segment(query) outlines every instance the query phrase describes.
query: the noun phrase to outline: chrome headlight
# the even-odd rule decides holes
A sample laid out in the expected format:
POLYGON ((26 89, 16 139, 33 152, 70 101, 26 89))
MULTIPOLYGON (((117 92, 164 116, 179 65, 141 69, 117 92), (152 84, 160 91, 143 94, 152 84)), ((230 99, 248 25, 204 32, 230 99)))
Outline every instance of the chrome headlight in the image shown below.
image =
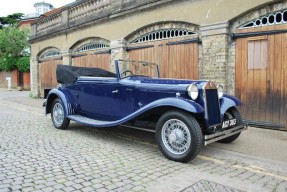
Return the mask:
POLYGON ((187 89, 188 94, 191 99, 193 100, 197 99, 199 93, 197 85, 193 83, 194 84, 189 85, 187 89))
POLYGON ((220 84, 217 86, 218 94, 219 99, 222 98, 223 94, 223 86, 220 84))

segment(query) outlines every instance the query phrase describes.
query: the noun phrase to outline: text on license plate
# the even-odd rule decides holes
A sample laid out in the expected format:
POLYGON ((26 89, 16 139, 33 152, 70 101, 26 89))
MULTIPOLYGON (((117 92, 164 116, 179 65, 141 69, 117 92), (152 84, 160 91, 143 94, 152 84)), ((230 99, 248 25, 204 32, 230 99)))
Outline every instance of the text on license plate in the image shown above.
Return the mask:
POLYGON ((222 127, 223 128, 225 128, 236 125, 236 119, 229 119, 231 120, 227 120, 223 122, 222 127))

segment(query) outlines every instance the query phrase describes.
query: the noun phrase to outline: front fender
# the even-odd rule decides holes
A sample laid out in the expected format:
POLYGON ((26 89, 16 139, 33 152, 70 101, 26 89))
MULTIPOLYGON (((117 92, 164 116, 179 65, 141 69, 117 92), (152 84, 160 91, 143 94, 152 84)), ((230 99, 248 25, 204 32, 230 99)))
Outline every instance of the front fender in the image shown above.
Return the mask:
MULTIPOLYGON (((204 110, 200 105, 193 101, 181 98, 166 98, 158 100, 157 100, 146 105, 141 108, 133 113, 122 119, 117 121, 111 122, 112 123, 108 126, 114 126, 122 124, 146 112, 153 109, 160 107, 172 107, 180 109, 193 113, 200 113, 204 112, 204 110)), ((102 126, 106 126, 108 125, 104 125, 102 126)))
POLYGON ((230 95, 224 94, 220 101, 221 101, 220 104, 221 102, 221 107, 220 112, 221 110, 221 115, 225 115, 224 114, 229 108, 241 105, 241 103, 239 99, 235 97, 230 95))
POLYGON ((57 89, 52 89, 47 96, 45 109, 45 113, 46 115, 50 113, 51 113, 51 109, 53 101, 57 98, 59 98, 61 100, 64 107, 64 113, 65 117, 68 116, 68 105, 69 101, 68 99, 62 91, 63 90, 57 89))
POLYGON ((158 100, 157 100, 151 103, 150 103, 139 110, 149 110, 153 108, 162 107, 168 106, 177 108, 193 113, 200 113, 204 112, 204 110, 202 106, 195 102, 191 100, 189 100, 182 98, 166 98, 158 100))

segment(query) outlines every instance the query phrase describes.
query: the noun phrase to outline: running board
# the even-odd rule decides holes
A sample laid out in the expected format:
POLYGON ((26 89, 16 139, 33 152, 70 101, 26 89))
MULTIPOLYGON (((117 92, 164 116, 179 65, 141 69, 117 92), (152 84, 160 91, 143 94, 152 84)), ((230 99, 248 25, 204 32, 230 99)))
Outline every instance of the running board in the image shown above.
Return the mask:
POLYGON ((97 120, 89 118, 79 115, 69 115, 67 118, 71 120, 75 121, 81 124, 95 127, 110 127, 117 126, 119 125, 119 121, 105 121, 97 120))
POLYGON ((126 125, 122 124, 124 125, 121 125, 121 127, 129 128, 143 131, 155 133, 156 131, 154 129, 150 129, 138 127, 126 125))
POLYGON ((217 132, 213 134, 209 135, 205 135, 204 138, 204 145, 206 145, 217 141, 231 136, 241 132, 245 130, 247 130, 247 125, 243 124, 239 126, 236 126, 236 127, 223 131, 217 132))
POLYGON ((142 128, 133 126, 131 126, 123 124, 119 124, 119 121, 102 121, 89 118, 79 115, 69 115, 67 118, 71 120, 75 121, 81 124, 96 127, 108 127, 121 126, 123 127, 135 129, 144 131, 151 132, 155 133, 155 130, 151 129, 142 128))

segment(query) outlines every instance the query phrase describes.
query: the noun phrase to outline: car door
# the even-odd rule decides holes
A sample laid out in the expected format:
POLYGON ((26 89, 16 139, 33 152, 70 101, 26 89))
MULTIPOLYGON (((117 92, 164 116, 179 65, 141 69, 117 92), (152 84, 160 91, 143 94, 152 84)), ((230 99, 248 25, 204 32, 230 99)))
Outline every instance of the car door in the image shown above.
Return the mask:
POLYGON ((121 118, 121 96, 120 85, 116 78, 80 78, 77 84, 77 109, 78 113, 84 116, 95 119, 99 120, 110 121, 117 120, 121 118))
POLYGON ((136 97, 135 92, 136 94, 135 89, 133 83, 127 83, 123 82, 125 83, 121 83, 121 87, 120 89, 122 94, 121 95, 121 105, 122 111, 121 109, 122 117, 125 117, 131 114, 135 111, 135 99, 136 97))

